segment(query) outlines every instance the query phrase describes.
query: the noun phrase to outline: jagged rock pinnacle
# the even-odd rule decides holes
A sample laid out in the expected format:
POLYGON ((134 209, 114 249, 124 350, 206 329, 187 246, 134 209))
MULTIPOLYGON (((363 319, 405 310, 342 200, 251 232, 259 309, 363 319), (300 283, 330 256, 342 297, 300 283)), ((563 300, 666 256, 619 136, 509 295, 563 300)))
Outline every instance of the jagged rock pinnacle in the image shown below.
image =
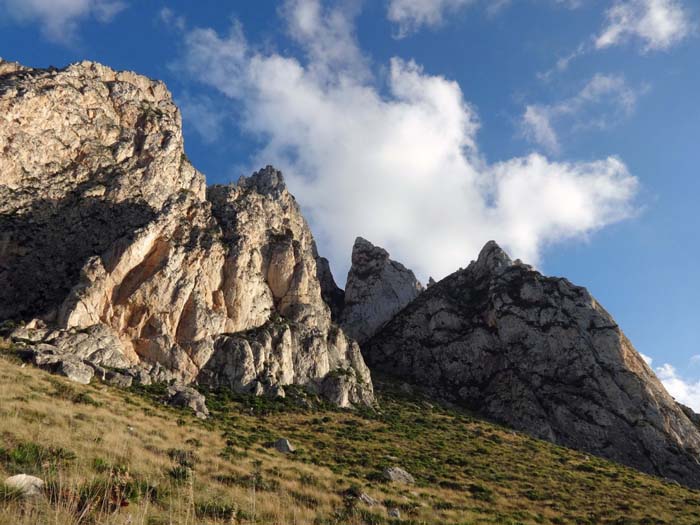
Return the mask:
POLYGON ((253 189, 260 194, 269 195, 278 198, 287 189, 282 172, 275 169, 273 166, 269 165, 249 177, 241 176, 237 183, 238 187, 246 189, 253 189))
POLYGON ((507 254, 495 241, 492 240, 487 242, 480 252, 478 257, 474 265, 474 270, 480 274, 489 273, 498 273, 513 264, 513 262, 507 254))
POLYGON ((401 264, 390 259, 389 252, 359 236, 354 243, 352 255, 352 265, 348 275, 345 293, 345 303, 340 322, 346 333, 361 343, 369 338, 398 312, 420 294, 423 288, 412 272, 401 264))

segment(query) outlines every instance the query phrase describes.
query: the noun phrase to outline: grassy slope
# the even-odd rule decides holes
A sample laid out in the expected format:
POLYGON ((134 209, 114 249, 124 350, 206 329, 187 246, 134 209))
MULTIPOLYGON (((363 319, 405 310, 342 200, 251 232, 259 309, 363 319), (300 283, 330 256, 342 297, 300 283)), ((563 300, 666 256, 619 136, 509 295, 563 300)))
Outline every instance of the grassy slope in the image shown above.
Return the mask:
POLYGON ((25 503, 0 487, 0 525, 41 523, 174 524, 234 523, 281 524, 381 524, 650 523, 685 524, 700 523, 700 493, 613 464, 521 435, 501 427, 398 394, 387 387, 379 390, 380 412, 355 413, 320 407, 301 410, 288 400, 276 402, 211 394, 208 399, 214 418, 202 423, 187 412, 162 406, 156 399, 157 388, 140 392, 119 390, 101 385, 81 386, 21 364, 6 351, 0 355, 0 480, 14 473, 34 473, 49 481, 49 497, 25 503), (382 467, 397 464, 416 476, 415 486, 391 485, 380 480, 382 467), (351 496, 360 490, 401 513, 401 520, 388 518, 384 506, 366 507, 351 496), (283 435, 299 449, 287 457, 263 445, 283 435))

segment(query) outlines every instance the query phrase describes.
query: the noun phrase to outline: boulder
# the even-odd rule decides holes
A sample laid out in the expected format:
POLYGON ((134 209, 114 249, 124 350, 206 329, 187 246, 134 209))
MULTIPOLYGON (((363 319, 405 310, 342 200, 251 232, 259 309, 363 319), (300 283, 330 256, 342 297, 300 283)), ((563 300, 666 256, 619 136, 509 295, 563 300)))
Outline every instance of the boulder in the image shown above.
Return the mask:
POLYGON ((210 414, 206 405, 206 397, 193 388, 182 384, 174 384, 167 388, 167 400, 170 405, 175 407, 192 409, 197 417, 201 419, 207 419, 210 414))
POLYGON ((379 505, 379 502, 375 499, 370 496, 366 493, 362 492, 359 496, 358 498, 360 502, 370 507, 374 506, 379 505))
POLYGON ((61 354, 39 353, 35 355, 33 362, 36 366, 55 374, 64 376, 72 381, 83 384, 89 384, 94 375, 94 371, 92 367, 85 363, 79 358, 70 354, 61 354))
POLYGON ((388 481, 403 484, 414 484, 415 482, 414 477, 401 467, 393 466, 384 469, 382 473, 383 478, 388 481))
POLYGON ((295 452, 295 448, 290 442, 290 441, 284 438, 280 438, 274 442, 273 447, 278 451, 282 453, 287 454, 295 452))
POLYGON ((43 493, 45 482, 41 479, 34 476, 23 474, 19 474, 7 478, 4 483, 10 489, 18 490, 22 495, 22 496, 27 498, 41 496, 43 493))

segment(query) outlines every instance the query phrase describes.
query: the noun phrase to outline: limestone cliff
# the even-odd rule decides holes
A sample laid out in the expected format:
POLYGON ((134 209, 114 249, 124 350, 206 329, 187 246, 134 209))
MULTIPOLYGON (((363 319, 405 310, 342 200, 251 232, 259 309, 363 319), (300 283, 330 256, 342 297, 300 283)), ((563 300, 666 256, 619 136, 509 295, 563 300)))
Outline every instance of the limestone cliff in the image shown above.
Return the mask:
MULTIPOLYGON (((280 388, 291 383, 310 386, 342 405, 373 402, 371 379, 357 347, 331 320, 330 309, 323 299, 315 243, 300 210, 279 172, 269 167, 233 185, 206 188, 204 177, 191 166, 184 154, 180 114, 163 84, 132 73, 115 71, 88 61, 62 69, 34 69, 0 61, 0 318, 30 323, 16 337, 56 356, 70 351, 70 345, 58 344, 78 334, 87 334, 82 357, 108 355, 110 362, 130 363, 132 376, 143 379, 144 370, 159 379, 206 382, 248 391, 281 393, 280 388)), ((91 364, 110 366, 99 359, 91 364)))
POLYGON ((700 434, 667 392, 612 318, 586 290, 564 279, 547 277, 519 262, 513 263, 493 241, 485 246, 477 261, 428 288, 362 348, 369 366, 422 386, 437 396, 467 407, 497 421, 557 443, 597 454, 654 474, 671 478, 692 486, 700 486, 700 434))

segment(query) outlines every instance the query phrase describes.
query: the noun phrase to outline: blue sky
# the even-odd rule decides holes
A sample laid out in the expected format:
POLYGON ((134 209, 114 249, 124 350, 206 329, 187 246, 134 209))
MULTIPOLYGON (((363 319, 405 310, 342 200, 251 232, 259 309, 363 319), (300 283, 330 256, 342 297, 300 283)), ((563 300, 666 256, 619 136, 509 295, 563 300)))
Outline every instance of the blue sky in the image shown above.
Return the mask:
POLYGON ((211 183, 228 182, 269 162, 281 168, 309 218, 322 253, 331 259, 337 280, 344 282, 353 238, 359 234, 384 247, 424 278, 440 277, 469 262, 487 239, 494 238, 515 256, 534 263, 545 273, 565 276, 590 290, 618 321, 640 352, 647 356, 673 395, 700 410, 700 310, 696 301, 700 286, 697 200, 700 195, 700 39, 698 35, 700 8, 692 0, 474 0, 272 1, 0 0, 0 57, 36 67, 60 66, 85 58, 164 80, 183 109, 186 152, 211 183))

